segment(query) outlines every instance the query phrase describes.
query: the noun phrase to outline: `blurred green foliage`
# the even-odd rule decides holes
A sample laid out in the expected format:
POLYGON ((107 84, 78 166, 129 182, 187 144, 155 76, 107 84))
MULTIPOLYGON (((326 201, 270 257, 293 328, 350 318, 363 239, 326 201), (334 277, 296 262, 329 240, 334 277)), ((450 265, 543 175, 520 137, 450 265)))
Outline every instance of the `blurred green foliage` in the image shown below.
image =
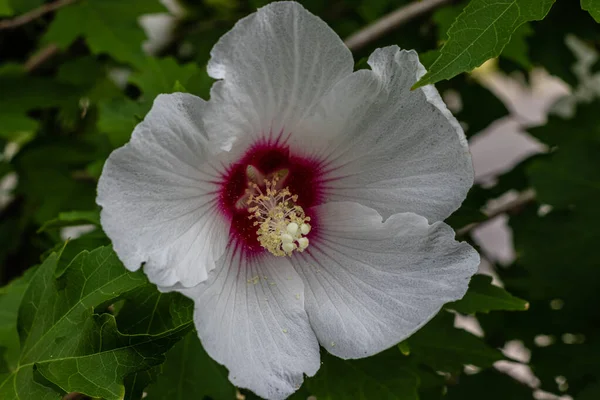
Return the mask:
MULTIPOLYGON (((5 23, 44 5, 44 0, 0 0, 0 284, 0 399, 58 399, 70 391, 105 399, 157 399, 234 399, 237 390, 227 380, 227 371, 208 357, 192 329, 193 303, 178 294, 162 294, 140 274, 125 271, 100 228, 94 190, 104 162, 111 151, 127 142, 135 125, 145 116, 157 94, 184 90, 207 99, 212 81, 204 71, 212 45, 241 18, 269 1, 265 0, 179 0, 170 12, 157 0, 95 0, 63 1, 63 6, 15 25, 5 23), (148 38, 139 17, 153 12, 171 15, 165 39, 149 52, 142 45, 148 38), (65 244, 68 229, 87 224, 86 232, 65 244)), ((494 368, 498 360, 511 360, 498 349, 518 341, 532 353, 526 364, 540 381, 540 389, 580 400, 600 399, 600 257, 595 247, 600 241, 600 99, 577 103, 575 114, 568 118, 551 116, 546 124, 528 131, 548 148, 547 153, 530 157, 490 183, 474 186, 462 208, 447 220, 456 229, 486 221, 485 205, 510 191, 535 190, 536 197, 508 211, 517 257, 510 265, 492 265, 504 288, 493 285, 487 276, 475 276, 464 299, 447 305, 427 326, 397 346, 368 359, 343 361, 322 350, 323 365, 316 376, 308 379, 293 398, 423 400, 533 399, 533 388, 494 368), (483 328, 481 338, 454 326, 454 313, 474 317, 483 328)), ((453 0, 419 16, 355 53, 356 66, 375 48, 391 44, 416 49, 431 70, 427 83, 448 78, 437 85, 441 92, 461 99, 454 111, 470 139, 509 113, 501 101, 472 75, 464 73, 497 55, 499 70, 527 77, 531 68, 542 67, 575 88, 581 83, 573 65, 576 59, 564 38, 572 34, 592 49, 600 50, 599 1, 595 0, 472 0, 453 0)), ((301 2, 344 38, 410 1, 406 0, 307 0, 301 2)), ((476 245, 468 228, 461 238, 476 245)), ((256 396, 242 391, 248 400, 256 396)))

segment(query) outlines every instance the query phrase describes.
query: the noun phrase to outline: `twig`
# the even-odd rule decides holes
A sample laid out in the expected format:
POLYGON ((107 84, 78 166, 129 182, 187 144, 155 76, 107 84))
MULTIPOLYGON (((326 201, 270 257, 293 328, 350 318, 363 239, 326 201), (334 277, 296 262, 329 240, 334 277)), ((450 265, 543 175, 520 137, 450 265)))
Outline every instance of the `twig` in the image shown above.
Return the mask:
POLYGON ((32 55, 29 59, 25 62, 24 67, 27 72, 31 72, 41 66, 45 62, 52 57, 58 52, 59 48, 56 44, 49 44, 41 50, 32 55))
POLYGON ((483 224, 487 223, 501 215, 518 209, 534 201, 535 199, 535 193, 531 188, 523 192, 515 199, 489 211, 485 220, 469 224, 461 228, 456 231, 456 236, 464 236, 471 232, 474 229, 483 224))
POLYGON ((359 50, 397 28, 407 22, 440 6, 450 2, 452 0, 417 0, 405 6, 401 7, 348 37, 345 41, 348 48, 353 51, 359 50))
POLYGON ((79 0, 57 0, 57 1, 43 5, 26 13, 12 19, 0 21, 0 30, 8 29, 12 29, 26 24, 46 14, 68 5, 79 0))
POLYGON ((66 394, 63 398, 63 400, 82 400, 88 397, 80 393, 73 392, 66 394))

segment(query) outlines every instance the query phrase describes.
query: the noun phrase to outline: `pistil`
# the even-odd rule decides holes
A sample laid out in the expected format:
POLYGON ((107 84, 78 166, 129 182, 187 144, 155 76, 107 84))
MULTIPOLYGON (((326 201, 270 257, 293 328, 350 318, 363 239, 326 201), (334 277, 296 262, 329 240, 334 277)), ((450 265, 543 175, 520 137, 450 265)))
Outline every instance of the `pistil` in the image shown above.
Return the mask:
POLYGON ((303 209, 296 204, 298 196, 291 193, 288 188, 278 189, 279 178, 276 174, 271 180, 265 180, 265 193, 258 184, 253 182, 249 183, 250 187, 247 192, 247 205, 250 219, 255 219, 254 226, 258 226, 257 233, 261 246, 276 256, 289 256, 295 251, 302 252, 309 246, 309 240, 305 237, 311 230, 309 222, 311 218, 306 216, 303 209))

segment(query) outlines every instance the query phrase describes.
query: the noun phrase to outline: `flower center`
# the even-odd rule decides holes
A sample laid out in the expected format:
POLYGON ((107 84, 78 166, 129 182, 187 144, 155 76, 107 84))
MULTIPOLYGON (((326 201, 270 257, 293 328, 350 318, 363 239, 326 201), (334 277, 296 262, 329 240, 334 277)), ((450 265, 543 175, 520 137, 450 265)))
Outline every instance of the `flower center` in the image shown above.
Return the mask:
POLYGON ((308 247, 309 241, 305 236, 310 232, 311 227, 308 223, 311 217, 305 216, 304 210, 297 204, 298 196, 292 195, 288 188, 278 189, 279 177, 277 173, 273 179, 264 181, 266 189, 264 192, 258 184, 254 182, 249 183, 247 206, 250 214, 249 219, 255 219, 253 226, 258 226, 257 235, 261 246, 276 256, 284 256, 289 255, 294 251, 302 252, 308 247))
POLYGON ((310 230, 311 240, 318 235, 318 219, 311 212, 312 207, 321 203, 323 197, 322 164, 319 160, 293 152, 278 139, 259 141, 248 148, 236 163, 231 164, 223 174, 220 181, 219 198, 219 208, 230 221, 230 237, 232 245, 241 246, 244 255, 259 254, 268 251, 273 254, 285 256, 306 249, 309 243, 306 235, 310 230))

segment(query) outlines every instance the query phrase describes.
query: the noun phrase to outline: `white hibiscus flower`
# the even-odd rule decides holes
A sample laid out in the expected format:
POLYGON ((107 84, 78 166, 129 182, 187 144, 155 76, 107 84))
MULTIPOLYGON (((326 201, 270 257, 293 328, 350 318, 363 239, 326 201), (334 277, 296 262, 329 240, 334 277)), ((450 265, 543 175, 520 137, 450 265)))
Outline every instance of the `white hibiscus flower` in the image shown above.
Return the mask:
POLYGON ((302 385, 303 375, 313 376, 319 368, 319 345, 342 359, 371 356, 405 339, 432 318, 444 303, 462 298, 480 259, 468 244, 455 242, 453 230, 441 221, 459 207, 474 179, 471 161, 463 131, 433 87, 409 90, 424 72, 416 53, 393 46, 377 50, 369 57, 370 70, 353 71, 353 57, 338 36, 322 21, 294 2, 277 2, 239 21, 213 48, 207 72, 216 79, 209 102, 188 94, 159 95, 144 121, 137 126, 129 143, 111 154, 100 178, 97 201, 102 207, 102 224, 124 265, 132 271, 143 267, 149 279, 165 291, 178 290, 195 301, 194 319, 198 334, 208 354, 229 369, 231 382, 267 398, 283 399, 302 385))

